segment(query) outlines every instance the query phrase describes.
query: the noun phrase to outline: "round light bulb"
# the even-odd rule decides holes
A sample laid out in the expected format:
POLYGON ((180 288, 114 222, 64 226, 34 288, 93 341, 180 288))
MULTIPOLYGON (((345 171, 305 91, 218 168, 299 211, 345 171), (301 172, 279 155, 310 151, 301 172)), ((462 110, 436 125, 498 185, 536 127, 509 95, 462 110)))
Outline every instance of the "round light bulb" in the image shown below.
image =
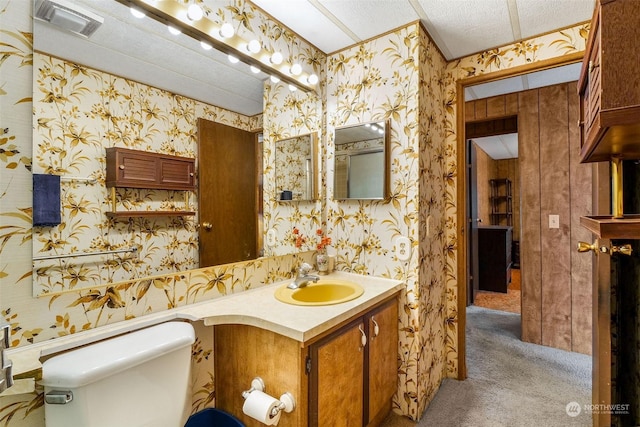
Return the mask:
POLYGON ((138 9, 133 7, 130 7, 130 13, 135 17, 139 19, 141 19, 145 17, 146 15, 145 13, 138 9))
POLYGON ((280 78, 276 77, 278 76, 270 76, 270 81, 275 84, 276 83, 280 82, 280 78))
POLYGON ((236 57, 232 55, 228 55, 228 59, 231 63, 235 64, 239 62, 239 59, 236 57))
POLYGON ((314 85, 318 83, 318 77, 316 74, 312 74, 308 76, 307 80, 309 84, 314 85))
POLYGON ((230 23, 227 23, 223 24, 220 30, 220 35, 225 38, 229 38, 233 36, 235 32, 232 25, 230 23))
POLYGON ((181 33, 181 31, 175 27, 171 25, 168 25, 168 30, 171 34, 176 35, 182 34, 181 33))
POLYGON ((293 92, 297 91, 297 87, 291 84, 290 83, 288 87, 291 92, 293 92))
POLYGON ((195 21, 199 21, 203 16, 203 12, 200 6, 194 3, 188 6, 187 15, 190 20, 195 21))
POLYGON ((255 54, 261 51, 261 45, 259 41, 255 39, 253 39, 246 46, 248 51, 255 54))
POLYGON ((252 73, 256 74, 260 73, 261 70, 258 68, 254 66, 250 66, 250 69, 252 73))
POLYGON ((202 40, 200 44, 203 49, 208 51, 212 49, 212 45, 202 40))
POLYGON ((302 72, 302 68, 300 64, 296 63, 292 65, 290 69, 291 74, 296 76, 300 74, 302 72))
POLYGON ((271 56, 271 58, 270 59, 273 64, 278 65, 282 63, 283 59, 283 55, 279 52, 274 52, 271 56))

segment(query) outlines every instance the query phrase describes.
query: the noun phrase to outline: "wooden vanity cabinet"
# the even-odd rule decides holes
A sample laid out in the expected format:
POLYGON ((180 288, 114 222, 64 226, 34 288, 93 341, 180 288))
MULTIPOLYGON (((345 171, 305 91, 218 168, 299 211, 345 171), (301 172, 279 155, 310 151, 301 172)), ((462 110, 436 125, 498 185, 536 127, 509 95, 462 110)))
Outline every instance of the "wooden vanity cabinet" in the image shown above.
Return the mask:
POLYGON ((267 393, 277 398, 286 391, 292 392, 296 400, 296 409, 280 418, 279 426, 283 427, 348 425, 353 426, 377 426, 391 410, 391 400, 397 388, 398 316, 398 302, 395 296, 360 315, 354 317, 310 342, 302 343, 279 334, 255 327, 242 325, 219 325, 215 327, 215 375, 216 407, 234 415, 248 427, 258 427, 263 425, 242 413, 243 402, 242 391, 247 390, 253 378, 258 375, 265 381, 267 393))
MULTIPOLYGON (((186 210, 180 211, 115 211, 115 188, 142 188, 168 190, 195 191, 195 159, 117 147, 106 148, 106 188, 112 188, 112 200, 113 210, 106 215, 114 217, 155 216, 178 215, 195 215, 195 212, 186 210)), ((185 196, 185 205, 188 205, 188 192, 185 196)))
POLYGON ((640 15, 640 2, 636 0, 597 0, 595 11, 578 86, 580 98, 581 162, 591 162, 608 161, 613 156, 618 156, 628 159, 640 159, 640 65, 637 42, 640 38, 640 27, 637 20, 640 15))

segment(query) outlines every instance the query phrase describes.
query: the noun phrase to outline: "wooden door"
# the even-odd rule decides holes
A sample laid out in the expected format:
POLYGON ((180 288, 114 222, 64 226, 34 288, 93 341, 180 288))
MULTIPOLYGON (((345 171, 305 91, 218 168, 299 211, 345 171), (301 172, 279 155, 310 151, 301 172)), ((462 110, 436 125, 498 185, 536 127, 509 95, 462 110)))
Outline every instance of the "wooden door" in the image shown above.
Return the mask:
POLYGON ((362 345, 362 337, 364 333, 364 321, 359 321, 311 346, 312 367, 309 406, 310 410, 309 425, 313 427, 339 426, 346 427, 362 426, 364 420, 363 413, 364 355, 365 351, 362 345))
POLYGON ((257 189, 256 140, 254 133, 199 118, 198 123, 199 155, 198 179, 199 215, 200 226, 199 231, 200 267, 236 262, 256 258, 257 254, 257 225, 258 221, 257 202, 258 187, 257 189))
POLYGON ((368 397, 365 401, 368 407, 368 417, 366 425, 379 425, 391 409, 391 401, 397 389, 398 371, 398 301, 394 299, 367 317, 368 329, 368 377, 364 380, 368 382, 368 397))

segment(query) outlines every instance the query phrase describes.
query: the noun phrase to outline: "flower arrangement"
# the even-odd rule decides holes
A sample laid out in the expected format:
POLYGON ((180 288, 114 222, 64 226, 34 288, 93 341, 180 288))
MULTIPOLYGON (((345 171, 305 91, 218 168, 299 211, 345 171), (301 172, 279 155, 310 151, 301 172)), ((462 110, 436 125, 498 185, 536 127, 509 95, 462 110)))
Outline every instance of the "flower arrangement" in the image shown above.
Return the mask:
MULTIPOLYGON (((316 234, 318 238, 316 245, 316 250, 320 253, 326 253, 326 247, 331 244, 331 238, 325 235, 322 229, 317 229, 316 234)), ((294 227, 292 232, 295 242, 295 247, 300 248, 307 242, 307 238, 302 234, 298 228, 294 227)))

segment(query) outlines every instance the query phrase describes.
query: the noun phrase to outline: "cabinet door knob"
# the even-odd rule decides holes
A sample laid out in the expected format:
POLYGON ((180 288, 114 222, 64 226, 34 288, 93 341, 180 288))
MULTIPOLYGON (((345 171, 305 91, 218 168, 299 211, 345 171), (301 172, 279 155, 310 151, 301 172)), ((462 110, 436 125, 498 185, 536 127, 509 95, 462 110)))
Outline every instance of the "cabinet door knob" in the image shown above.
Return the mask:
POLYGON ((592 251, 597 253, 598 251, 597 241, 596 241, 591 244, 590 244, 586 242, 580 241, 578 243, 577 251, 581 253, 592 251))
POLYGON ((367 338, 362 325, 359 325, 358 328, 361 333, 361 345, 359 349, 360 350, 361 350, 366 346, 367 342, 367 338))
POLYGON ((202 225, 205 229, 205 230, 210 231, 212 228, 212 224, 209 222, 203 222, 202 225))
POLYGON ((125 166, 121 164, 120 166, 119 164, 119 169, 122 170, 126 169, 125 168, 125 166))
POLYGON ((377 322, 375 320, 373 316, 372 315, 371 320, 374 326, 373 331, 373 338, 377 337, 379 334, 379 326, 377 322))
POLYGON ((191 177, 195 176, 194 175, 194 173, 192 172, 188 175, 191 177))

